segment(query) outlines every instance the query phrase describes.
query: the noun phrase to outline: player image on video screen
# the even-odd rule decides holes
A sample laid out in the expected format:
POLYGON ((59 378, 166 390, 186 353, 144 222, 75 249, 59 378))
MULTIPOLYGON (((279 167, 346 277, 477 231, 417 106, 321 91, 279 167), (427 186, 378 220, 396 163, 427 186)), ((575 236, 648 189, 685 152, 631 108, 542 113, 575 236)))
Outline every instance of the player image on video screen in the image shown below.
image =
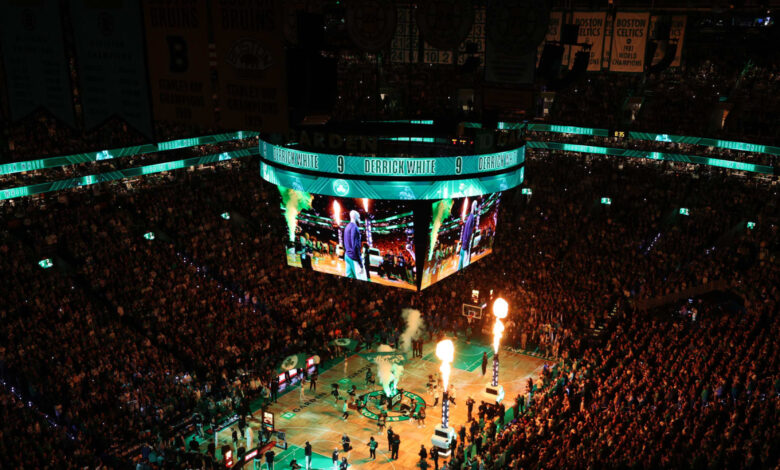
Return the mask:
POLYGON ((500 192, 487 195, 469 198, 443 199, 433 203, 428 252, 425 260, 421 288, 425 288, 438 281, 466 267, 491 253, 495 236, 500 197, 500 192))
POLYGON ((343 198, 330 196, 311 194, 287 188, 279 187, 282 198, 281 208, 287 224, 286 254, 288 265, 321 272, 397 287, 416 289, 416 269, 414 239, 414 218, 412 208, 400 201, 343 198))

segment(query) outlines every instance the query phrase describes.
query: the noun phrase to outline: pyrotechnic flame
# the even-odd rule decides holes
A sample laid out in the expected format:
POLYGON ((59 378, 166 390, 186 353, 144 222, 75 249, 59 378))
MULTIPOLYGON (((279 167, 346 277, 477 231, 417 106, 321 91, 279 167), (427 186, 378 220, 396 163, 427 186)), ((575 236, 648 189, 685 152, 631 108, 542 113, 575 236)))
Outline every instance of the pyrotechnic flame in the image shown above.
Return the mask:
POLYGON ((506 318, 508 314, 508 304, 504 299, 499 297, 495 301, 493 305, 493 312, 496 320, 493 327, 493 343, 494 351, 497 355, 501 337, 505 328, 500 319, 506 318))
POLYGON ((467 216, 468 212, 468 208, 469 200, 468 198, 464 198, 462 208, 462 215, 461 213, 462 220, 466 221, 465 220, 467 216))
POLYGON ((365 210, 367 214, 369 210, 369 199, 367 198, 362 198, 362 202, 364 210, 365 210))
POLYGON ((502 319, 506 318, 508 314, 508 303, 504 299, 499 297, 494 301, 493 308, 493 313, 497 318, 502 319))
POLYGON ((497 355, 501 337, 502 337, 504 329, 505 329, 503 324, 500 319, 496 318, 493 328, 493 343, 494 351, 497 355))
POLYGON ((454 358, 454 345, 450 339, 446 339, 438 342, 436 349, 436 355, 442 362, 440 369, 442 375, 444 391, 448 391, 448 386, 449 378, 451 370, 450 364, 454 358))
POLYGON ((340 227, 341 221, 341 207, 338 201, 334 199, 333 204, 333 219, 336 225, 340 227))

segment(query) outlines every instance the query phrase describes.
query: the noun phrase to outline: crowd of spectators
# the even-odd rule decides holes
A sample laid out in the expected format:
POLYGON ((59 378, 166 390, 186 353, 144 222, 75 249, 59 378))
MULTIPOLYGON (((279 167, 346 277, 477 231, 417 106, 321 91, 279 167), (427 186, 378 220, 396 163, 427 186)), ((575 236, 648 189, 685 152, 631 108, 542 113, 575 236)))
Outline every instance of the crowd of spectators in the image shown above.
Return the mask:
POLYGON ((780 89, 780 76, 775 59, 759 64, 751 62, 749 58, 730 55, 718 58, 709 54, 689 57, 681 67, 671 67, 656 75, 624 75, 605 72, 587 74, 583 80, 566 89, 557 92, 547 120, 556 123, 621 130, 628 130, 685 135, 715 137, 777 145, 777 129, 780 124, 778 93, 780 89), (632 107, 633 102, 642 102, 638 109, 632 107))
POLYGON ((196 135, 206 135, 215 133, 215 129, 207 128, 197 129, 192 126, 185 126, 162 121, 155 121, 154 136, 145 135, 117 117, 113 117, 93 130, 82 132, 58 120, 47 112, 42 110, 36 112, 17 123, 4 126, 0 135, 0 153, 3 163, 74 154, 93 149, 117 148, 189 137, 196 135))
MULTIPOLYGON (((427 289, 420 295, 287 267, 282 247, 286 232, 275 187, 262 183, 253 170, 257 160, 224 162, 214 167, 147 178, 132 185, 97 186, 87 191, 71 191, 33 201, 26 199, 4 207, 8 228, 2 238, 2 271, 13 274, 0 302, 3 326, 11 334, 0 353, 3 374, 39 409, 74 435, 75 443, 99 455, 145 440, 159 449, 176 448, 173 428, 199 410, 211 421, 250 400, 267 394, 271 376, 284 356, 304 351, 327 359, 338 353, 331 341, 345 335, 361 341, 386 341, 398 334, 400 306, 414 305, 423 311, 431 331, 464 331, 461 294, 475 288, 499 290, 514 308, 507 326, 507 345, 587 365, 573 371, 570 393, 555 392, 533 405, 534 418, 524 418, 499 436, 502 450, 515 443, 545 447, 553 424, 566 430, 555 439, 589 433, 587 441, 574 437, 542 451, 524 447, 513 465, 525 467, 537 457, 547 466, 568 462, 588 441, 596 444, 589 458, 598 463, 620 448, 624 461, 648 467, 663 455, 615 441, 620 430, 633 429, 649 411, 633 402, 631 396, 652 396, 663 381, 680 380, 681 396, 700 381, 735 380, 746 386, 752 375, 769 404, 774 398, 765 387, 776 380, 776 344, 769 345, 766 368, 752 365, 750 351, 762 349, 751 325, 763 322, 770 339, 778 324, 771 314, 776 284, 777 194, 765 182, 741 180, 722 171, 690 170, 685 165, 647 161, 616 161, 608 157, 535 151, 528 158, 529 197, 516 190, 505 193, 492 257, 427 289), (746 298, 747 321, 713 311, 712 317, 703 313, 694 330, 676 320, 624 314, 643 300, 719 280, 724 278, 746 298), (696 344, 686 357, 723 357, 716 371, 664 363, 678 345, 696 344), (594 326, 606 323, 617 310, 621 316, 602 345, 591 341, 594 326), (571 395, 587 389, 590 416, 569 412, 571 395), (734 330, 734 324, 747 328, 740 344, 718 336, 734 330), (599 434, 605 418, 595 411, 607 406, 614 425, 608 434, 599 434), (41 270, 35 262, 45 256, 55 258, 56 269, 41 270), (657 358, 651 366, 624 359, 650 355, 657 358), (676 331, 681 341, 668 342, 668 331, 676 331), (601 196, 611 196, 612 206, 598 204, 601 196), (746 219, 758 222, 754 230, 745 229, 746 219), (689 217, 677 213, 682 205, 690 209, 689 217), (626 371, 644 378, 631 381, 626 371), (153 231, 154 241, 142 236, 153 231)), ((707 433, 705 424, 719 416, 686 409, 676 418, 688 432, 707 433)), ((751 404, 741 411, 765 434, 766 410, 751 404)), ((722 435, 707 435, 713 452, 726 445, 722 435)), ((768 455, 758 446, 750 454, 763 463, 768 455)), ((665 435, 655 422, 647 436, 665 435)), ((756 437, 740 441, 740 446, 755 446, 756 437)), ((482 457, 495 460, 496 448, 482 457)))
MULTIPOLYGON (((521 312, 537 312, 537 318, 519 318, 520 329, 508 325, 510 344, 524 333, 530 338, 538 327, 540 310, 542 323, 561 316, 562 335, 549 335, 562 343, 558 348, 547 346, 546 354, 564 357, 561 369, 547 376, 532 394, 529 411, 498 434, 488 425, 479 433, 482 450, 478 457, 459 449, 454 468, 480 461, 487 469, 524 468, 682 468, 774 468, 778 460, 777 405, 780 398, 777 303, 778 295, 776 192, 761 185, 745 184, 731 177, 674 171, 652 162, 625 163, 620 172, 604 157, 550 154, 542 165, 534 156, 529 163, 529 179, 534 191, 527 203, 533 210, 501 212, 505 222, 514 225, 499 231, 497 258, 517 260, 508 275, 523 288, 509 302, 521 312), (636 309, 642 299, 708 282, 723 277, 745 303, 738 309, 708 298, 682 299, 684 316, 677 305, 646 313, 636 309), (583 333, 605 318, 607 327, 599 340, 587 343, 583 333), (748 230, 744 222, 754 216, 764 221, 762 229, 748 230), (533 184, 535 173, 555 181, 542 187, 533 184), (612 196, 612 206, 599 205, 599 194, 612 196), (675 205, 690 206, 690 216, 680 216, 675 205), (523 245, 531 245, 540 256, 531 256, 523 245), (586 176, 591 183, 575 181, 586 176)), ((543 327, 536 335, 544 339, 549 329, 543 327)))

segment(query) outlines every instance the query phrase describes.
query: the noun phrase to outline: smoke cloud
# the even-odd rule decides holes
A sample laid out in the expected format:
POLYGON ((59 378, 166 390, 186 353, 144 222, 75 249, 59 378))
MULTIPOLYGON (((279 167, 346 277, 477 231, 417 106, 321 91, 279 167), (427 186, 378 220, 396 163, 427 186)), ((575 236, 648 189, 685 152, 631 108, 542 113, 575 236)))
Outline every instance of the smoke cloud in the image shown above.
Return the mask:
POLYGON ((285 217, 288 229, 288 235, 291 242, 295 241, 295 232, 297 225, 297 215, 303 210, 311 209, 313 196, 311 194, 293 189, 277 186, 282 196, 282 203, 285 207, 285 217))
POLYGON ((402 309, 402 316, 406 323, 406 328, 400 337, 400 350, 404 352, 411 352, 411 341, 420 335, 424 326, 424 320, 422 319, 420 311, 415 309, 402 309))
POLYGON ((434 252, 436 242, 438 238, 438 233, 444 219, 448 217, 451 213, 451 209, 454 203, 453 199, 444 199, 433 203, 432 220, 432 227, 430 237, 428 260, 431 260, 434 252))
MULTIPOLYGON (((375 360, 378 370, 376 372, 385 394, 390 397, 396 393, 397 387, 404 369, 402 365, 394 363, 386 357, 378 356, 375 360)), ((377 352, 393 352, 396 350, 388 345, 380 345, 377 350, 377 352)))

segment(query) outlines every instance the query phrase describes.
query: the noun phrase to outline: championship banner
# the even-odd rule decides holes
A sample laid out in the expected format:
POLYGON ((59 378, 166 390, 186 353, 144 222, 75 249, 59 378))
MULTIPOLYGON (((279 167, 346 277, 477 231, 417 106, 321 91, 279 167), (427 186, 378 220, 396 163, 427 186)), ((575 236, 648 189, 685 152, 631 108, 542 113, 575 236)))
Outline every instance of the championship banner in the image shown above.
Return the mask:
POLYGON ((115 114, 139 131, 151 136, 151 124, 143 49, 142 25, 140 5, 132 0, 71 0, 69 4, 74 37, 85 126, 89 129, 97 126, 115 114))
POLYGON ((261 130, 265 132, 281 132, 286 130, 288 124, 286 86, 286 63, 283 45, 283 34, 282 9, 279 0, 250 0, 239 2, 232 0, 215 0, 212 4, 212 15, 217 55, 219 109, 223 128, 261 130))
POLYGON ((610 71, 617 72, 634 72, 641 73, 644 69, 644 60, 650 14, 646 12, 618 12, 615 19, 613 32, 611 52, 610 71))
POLYGON ((72 101, 72 93, 63 43, 60 8, 58 0, 19 0, 3 2, 3 10, 0 21, 0 48, 3 56, 11 119, 17 120, 26 116, 38 108, 43 107, 59 119, 73 126, 74 120, 72 101))
POLYGON ((154 116, 156 120, 195 125, 208 128, 214 126, 214 107, 212 102, 208 50, 208 24, 206 3, 186 0, 151 0, 143 2, 146 31, 147 58, 154 116))
POLYGON ((561 27, 562 23, 563 13, 559 11, 554 11, 550 13, 550 15, 547 30, 543 42, 537 47, 537 58, 536 65, 538 66, 546 42, 560 41, 561 27))
MULTIPOLYGON (((683 15, 671 16, 670 33, 670 40, 677 40, 677 47, 674 59, 669 66, 673 67, 679 67, 681 64, 681 56, 687 19, 687 16, 683 15)), ((665 53, 665 49, 661 47, 658 47, 655 52, 652 63, 658 63, 663 57, 665 53)), ((655 15, 651 17, 649 29, 649 33, 652 37, 656 22, 662 17, 655 15)))
POLYGON ((591 53, 587 71, 601 71, 602 52, 604 41, 606 18, 606 12, 574 12, 573 17, 573 24, 579 25, 578 36, 578 43, 584 43, 591 44, 591 53))

